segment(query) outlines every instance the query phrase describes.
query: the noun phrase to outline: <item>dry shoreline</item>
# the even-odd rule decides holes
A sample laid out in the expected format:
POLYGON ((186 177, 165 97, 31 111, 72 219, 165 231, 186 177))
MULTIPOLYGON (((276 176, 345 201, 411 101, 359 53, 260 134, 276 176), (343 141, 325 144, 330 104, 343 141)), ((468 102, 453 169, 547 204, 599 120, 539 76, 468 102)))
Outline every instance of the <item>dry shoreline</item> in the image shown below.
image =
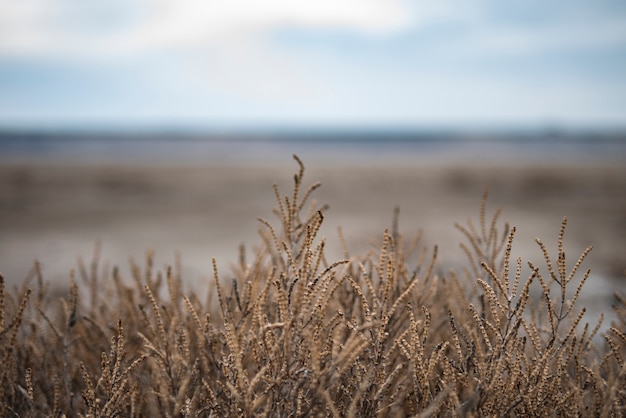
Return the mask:
MULTIPOLYGON (((129 256, 141 260, 146 248, 153 248, 157 255, 157 268, 173 261, 175 251, 181 251, 186 281, 192 286, 205 281, 210 275, 210 260, 214 256, 227 277, 229 263, 237 260, 238 245, 243 242, 253 248, 257 242, 258 216, 274 221, 271 210, 275 205, 272 183, 277 183, 283 191, 289 191, 296 164, 287 158, 283 163, 259 164, 137 164, 67 161, 4 160, 0 167, 0 269, 9 285, 20 283, 27 274, 35 258, 41 261, 45 278, 56 283, 65 283, 69 269, 75 267, 77 254, 90 259, 96 240, 101 240, 104 260, 125 268, 129 256)), ((565 238, 566 250, 572 262, 591 243, 594 249, 584 267, 594 271, 588 287, 599 291, 598 302, 608 307, 613 290, 625 292, 626 248, 626 165, 596 162, 586 164, 561 162, 557 164, 460 164, 456 162, 421 164, 338 164, 306 159, 305 183, 323 182, 316 196, 318 202, 330 205, 322 234, 328 237, 330 254, 342 255, 336 229, 342 227, 352 253, 357 255, 365 251, 371 239, 380 237, 384 228, 390 226, 394 207, 400 206, 400 231, 410 236, 422 229, 424 246, 439 245, 442 268, 454 267, 464 260, 458 245, 463 238, 453 223, 477 218, 481 194, 489 189, 488 215, 500 206, 503 210, 501 219, 519 228, 513 254, 541 263, 542 256, 532 239, 540 236, 552 250, 562 217, 568 215, 569 223, 565 238)))

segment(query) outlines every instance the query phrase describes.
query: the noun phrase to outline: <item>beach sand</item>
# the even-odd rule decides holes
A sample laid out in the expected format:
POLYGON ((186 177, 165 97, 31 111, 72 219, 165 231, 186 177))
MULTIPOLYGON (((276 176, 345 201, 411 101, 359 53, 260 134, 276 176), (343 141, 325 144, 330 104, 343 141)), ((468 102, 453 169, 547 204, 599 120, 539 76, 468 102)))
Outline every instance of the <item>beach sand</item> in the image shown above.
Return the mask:
MULTIPOLYGON (((277 224, 271 209, 276 206, 272 185, 276 182, 283 193, 290 192, 297 164, 287 156, 282 162, 243 162, 178 164, 120 163, 7 159, 0 164, 0 269, 9 286, 21 283, 37 258, 42 264, 44 278, 56 285, 66 285, 69 270, 75 267, 79 254, 89 261, 98 240, 102 247, 102 259, 108 266, 119 265, 124 276, 129 276, 128 261, 131 256, 142 265, 146 248, 155 249, 157 269, 173 263, 176 250, 182 254, 184 280, 192 287, 204 286, 212 280, 211 257, 217 258, 221 276, 228 280, 230 263, 237 262, 240 242, 253 249, 258 243, 259 216, 277 224)), ((626 165, 596 162, 519 164, 500 162, 487 164, 451 162, 411 163, 342 163, 306 160, 305 185, 319 180, 323 185, 314 196, 319 203, 329 205, 321 234, 328 238, 329 258, 342 256, 336 227, 342 226, 351 253, 362 256, 372 239, 381 239, 384 228, 391 228, 394 207, 400 206, 400 232, 409 237, 422 230, 424 246, 439 245, 439 271, 457 267, 465 260, 459 244, 464 238, 454 226, 455 222, 465 223, 471 217, 477 224, 481 197, 485 189, 489 191, 487 214, 491 215, 498 206, 503 210, 501 219, 518 228, 512 254, 544 267, 542 255, 533 238, 540 237, 556 253, 556 240, 563 215, 569 217, 564 246, 571 267, 588 244, 595 246, 582 268, 592 268, 586 302, 608 309, 614 290, 626 291, 626 165)))

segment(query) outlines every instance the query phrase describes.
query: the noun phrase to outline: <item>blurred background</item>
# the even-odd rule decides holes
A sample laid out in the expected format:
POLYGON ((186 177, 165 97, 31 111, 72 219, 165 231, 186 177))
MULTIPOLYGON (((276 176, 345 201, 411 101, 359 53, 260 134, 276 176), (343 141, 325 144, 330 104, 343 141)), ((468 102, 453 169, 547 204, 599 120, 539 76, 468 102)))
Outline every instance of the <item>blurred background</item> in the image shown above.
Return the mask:
POLYGON ((287 193, 296 167, 290 155, 297 152, 308 166, 307 179, 324 183, 317 198, 330 206, 324 231, 333 252, 340 254, 336 229, 340 224, 355 254, 390 225, 394 206, 400 206, 400 227, 408 235, 423 229, 425 246, 439 245, 443 269, 458 266, 463 256, 457 246, 462 237, 453 224, 477 216, 481 194, 489 188, 489 208, 503 207, 503 219, 518 227, 517 255, 538 261, 542 257, 533 240, 537 235, 553 246, 564 214, 571 222, 565 238, 573 261, 589 243, 595 246, 586 265, 594 271, 587 301, 608 308, 614 291, 626 289, 626 3, 618 0, 579 1, 415 0, 295 0, 114 0, 85 2, 73 0, 0 0, 0 269, 10 283, 21 283, 36 258, 42 262, 45 277, 63 284, 79 253, 87 259, 100 239, 104 260, 124 266, 130 256, 141 261, 145 248, 154 248, 161 268, 180 250, 191 287, 210 278, 210 258, 217 257, 225 276, 241 242, 256 246, 257 216, 272 219, 274 181, 287 193))

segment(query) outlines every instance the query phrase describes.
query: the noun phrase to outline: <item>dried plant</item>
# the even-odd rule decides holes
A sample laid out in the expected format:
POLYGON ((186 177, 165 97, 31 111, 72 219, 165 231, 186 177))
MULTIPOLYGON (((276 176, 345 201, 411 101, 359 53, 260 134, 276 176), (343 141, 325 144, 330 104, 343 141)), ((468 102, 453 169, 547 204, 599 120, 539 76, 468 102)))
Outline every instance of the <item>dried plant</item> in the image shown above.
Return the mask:
POLYGON ((626 302, 623 295, 615 295, 616 321, 608 328, 602 345, 597 342, 600 323, 589 325, 577 303, 590 271, 579 273, 590 247, 572 265, 564 251, 565 218, 558 236, 556 257, 537 239, 544 266, 513 257, 515 229, 499 223, 500 210, 487 221, 485 194, 481 203, 478 224, 456 225, 468 242, 461 245, 469 260, 464 270, 437 274, 438 250, 425 248, 418 237, 409 241, 399 230, 397 209, 391 226, 364 256, 351 256, 342 237, 345 259, 327 260, 324 238, 318 235, 327 209, 310 200, 319 183, 304 188, 304 166, 296 156, 299 167, 291 195, 284 195, 275 186, 277 222, 260 219, 260 244, 249 264, 243 246, 231 280, 226 280, 213 261, 213 282, 207 296, 184 291, 180 259, 163 271, 154 270, 153 253, 148 251, 144 267, 131 260, 129 276, 100 264, 98 246, 88 269, 79 261, 80 285, 70 273, 67 296, 58 301, 50 297, 37 262, 33 270, 34 286, 27 280, 22 288, 8 292, 0 275, 0 415, 5 416, 330 416, 625 416, 626 400, 626 302))

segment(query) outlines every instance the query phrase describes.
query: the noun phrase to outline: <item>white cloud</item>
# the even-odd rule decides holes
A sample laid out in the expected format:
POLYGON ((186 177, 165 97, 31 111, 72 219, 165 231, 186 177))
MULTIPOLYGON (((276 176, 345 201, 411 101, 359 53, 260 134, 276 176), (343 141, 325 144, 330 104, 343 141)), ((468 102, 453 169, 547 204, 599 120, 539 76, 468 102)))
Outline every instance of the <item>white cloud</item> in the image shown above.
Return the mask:
POLYGON ((455 42, 453 50, 463 50, 481 54, 513 55, 534 53, 543 51, 571 49, 581 50, 595 48, 622 46, 626 44, 626 18, 618 16, 616 17, 607 17, 601 21, 571 22, 558 22, 552 25, 543 27, 507 26, 494 25, 482 27, 478 27, 468 36, 455 42))
POLYGON ((110 36, 129 27, 136 21, 138 15, 133 3, 122 0, 110 0, 106 2, 86 2, 78 0, 0 0, 0 53, 27 55, 46 53, 92 53, 105 44, 110 36))
POLYGON ((405 3, 401 0, 205 0, 115 0, 99 1, 67 0, 0 0, 0 52, 19 53, 76 53, 94 55, 124 51, 135 51, 145 48, 155 48, 205 45, 220 42, 225 38, 258 36, 265 31, 278 27, 291 26, 315 29, 338 28, 371 34, 380 34, 405 28, 411 24, 411 16, 405 3))

